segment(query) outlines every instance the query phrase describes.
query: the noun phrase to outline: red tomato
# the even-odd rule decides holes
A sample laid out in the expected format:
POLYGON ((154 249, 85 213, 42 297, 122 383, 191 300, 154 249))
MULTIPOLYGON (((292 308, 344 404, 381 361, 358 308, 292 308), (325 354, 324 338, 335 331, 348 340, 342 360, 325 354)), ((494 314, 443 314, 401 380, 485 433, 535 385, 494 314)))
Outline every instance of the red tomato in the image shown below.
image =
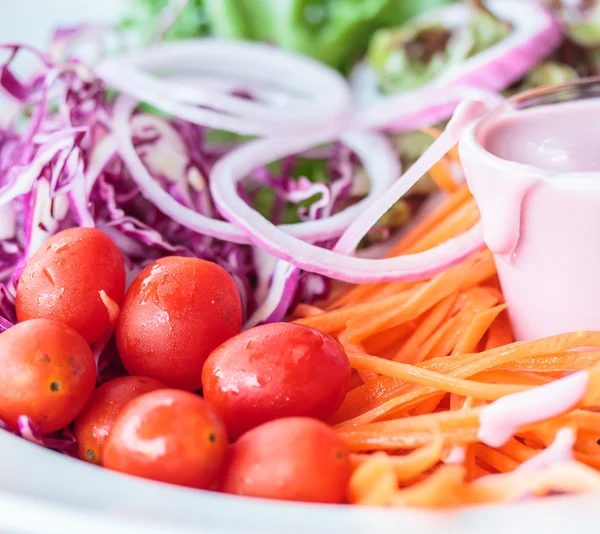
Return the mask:
POLYGON ((125 272, 124 261, 118 248, 108 236, 99 230, 91 228, 72 228, 61 232, 50 238, 28 261, 18 283, 16 299, 16 313, 19 321, 42 317, 54 319, 67 325, 79 332, 89 344, 96 341, 113 326, 110 311, 100 295, 101 291, 118 304, 122 299, 125 287, 125 272))
POLYGON ((195 258, 169 257, 159 260, 143 270, 133 282, 126 294, 117 327, 117 345, 123 363, 130 374, 152 377, 163 381, 171 387, 189 390, 200 389, 202 381, 202 367, 210 352, 223 342, 240 331, 242 318, 241 300, 235 282, 225 270, 216 264, 195 258))
POLYGON ((78 453, 80 458, 96 464, 102 464, 102 454, 104 445, 116 418, 125 405, 135 398, 145 393, 166 387, 162 382, 150 378, 131 376, 126 376, 111 380, 95 390, 90 400, 75 422, 74 432, 78 447, 78 453))
POLYGON ((339 344, 329 337, 314 329, 293 323, 275 323, 256 327, 244 332, 226 342, 214 351, 207 360, 203 373, 203 395, 213 405, 224 420, 230 436, 235 438, 247 430, 265 422, 287 416, 306 416, 328 421, 342 402, 349 389, 351 370, 348 358, 339 344))
POLYGON ((55 431, 71 423, 77 416, 88 401, 94 389, 96 381, 96 370, 93 355, 87 343, 76 331, 61 323, 48 319, 34 319, 17 324, 0 334, 0 418, 15 429, 19 415, 29 416, 43 434, 55 431))
POLYGON ((231 448, 219 484, 220 490, 228 493, 256 497, 296 501, 327 503, 339 503, 344 499, 351 470, 348 451, 344 443, 332 429, 324 423, 314 419, 298 417, 292 417, 269 422, 247 432, 231 448))
POLYGON ((146 478, 169 483, 198 488, 209 488, 213 485, 221 470, 227 448, 227 435, 223 424, 209 404, 196 394, 178 390, 164 389, 144 394, 131 401, 121 412, 115 422, 104 449, 104 466, 111 469, 146 478))

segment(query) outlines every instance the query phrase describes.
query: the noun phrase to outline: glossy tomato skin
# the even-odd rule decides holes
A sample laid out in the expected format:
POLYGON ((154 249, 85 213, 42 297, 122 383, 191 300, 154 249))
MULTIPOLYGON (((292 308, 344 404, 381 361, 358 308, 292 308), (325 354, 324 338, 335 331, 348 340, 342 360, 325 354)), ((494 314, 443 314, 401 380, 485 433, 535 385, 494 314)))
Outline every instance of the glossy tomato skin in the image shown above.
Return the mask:
POLYGON ((347 446, 328 425, 315 419, 295 417, 275 420, 248 431, 231 447, 219 484, 219 489, 226 493, 271 499, 323 503, 341 503, 344 499, 351 470, 347 446))
POLYGON ((227 448, 227 435, 223 424, 211 406, 198 395, 180 390, 164 389, 147 393, 133 400, 125 406, 117 418, 104 448, 104 467, 125 473, 158 481, 196 488, 212 488, 222 468, 227 448))
POLYGON ((162 382, 149 378, 133 376, 124 376, 112 380, 102 385, 95 390, 86 406, 76 420, 74 428, 74 433, 77 443, 79 457, 84 460, 101 465, 103 448, 116 418, 122 409, 132 400, 147 392, 167 388, 162 382))
POLYGON ((273 323, 250 329, 224 343, 211 354, 205 365, 203 373, 203 395, 217 410, 225 422, 230 436, 235 438, 244 432, 265 422, 283 417, 302 416, 328 420, 341 404, 349 389, 351 370, 348 358, 339 344, 331 338, 312 328, 292 323, 273 323))
POLYGON ((96 381, 96 370, 93 355, 87 343, 76 331, 61 323, 48 319, 32 319, 18 324, 0 334, 0 418, 12 427, 16 428, 18 416, 23 415, 30 417, 43 435, 62 428, 72 422, 85 406, 93 392, 96 381))
POLYGON ((241 301, 237 287, 229 274, 222 268, 214 263, 194 258, 167 257, 159 260, 143 270, 129 288, 124 299, 117 327, 117 345, 124 365, 130 374, 152 377, 163 381, 171 387, 193 391, 201 387, 202 366, 212 350, 240 331, 242 319, 241 301))
POLYGON ((104 291, 108 297, 118 304, 122 301, 125 287, 125 268, 122 256, 118 248, 108 236, 99 230, 92 228, 72 228, 60 232, 49 239, 27 262, 17 286, 16 305, 17 316, 19 321, 35 318, 51 318, 70 326, 82 335, 89 344, 96 341, 113 326, 107 307, 100 295, 100 291, 104 291))

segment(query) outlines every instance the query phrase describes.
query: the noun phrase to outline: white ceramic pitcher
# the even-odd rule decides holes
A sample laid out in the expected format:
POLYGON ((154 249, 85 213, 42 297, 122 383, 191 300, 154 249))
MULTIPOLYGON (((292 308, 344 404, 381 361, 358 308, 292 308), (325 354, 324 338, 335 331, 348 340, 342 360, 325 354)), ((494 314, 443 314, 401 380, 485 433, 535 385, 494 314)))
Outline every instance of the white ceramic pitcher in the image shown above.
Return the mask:
MULTIPOLYGON (((499 121, 508 120, 512 116, 534 109, 546 112, 550 106, 567 106, 585 99, 588 105, 600 106, 600 78, 583 80, 573 84, 523 93, 487 113, 467 128, 462 135, 459 147, 461 159, 468 184, 478 204, 483 222, 485 242, 494 254, 501 283, 516 339, 523 340, 580 330, 600 330, 600 172, 583 172, 566 168, 556 171, 503 159, 487 151, 489 133, 499 121)), ((582 133, 587 128, 591 136, 597 131, 600 142, 600 125, 592 125, 581 116, 582 133)), ((572 133, 576 138, 581 132, 577 131, 572 133)))

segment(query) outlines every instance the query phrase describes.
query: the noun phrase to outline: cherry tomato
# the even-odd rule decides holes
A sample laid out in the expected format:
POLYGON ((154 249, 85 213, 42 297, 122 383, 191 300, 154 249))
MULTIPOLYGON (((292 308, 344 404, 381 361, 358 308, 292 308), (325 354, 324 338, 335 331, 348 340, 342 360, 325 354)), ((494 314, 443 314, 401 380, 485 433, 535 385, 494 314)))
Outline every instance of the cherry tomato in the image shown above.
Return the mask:
POLYGON ((202 381, 202 367, 210 352, 223 342, 240 331, 242 318, 241 300, 235 282, 225 270, 216 264, 195 258, 166 257, 145 268, 133 282, 126 294, 117 326, 117 345, 124 365, 130 374, 152 377, 163 381, 171 387, 189 390, 200 389, 202 381))
POLYGON ((12 427, 16 428, 18 416, 23 415, 29 416, 43 434, 53 432, 67 425, 75 419, 88 401, 94 389, 96 381, 96 370, 93 355, 87 343, 76 331, 61 323, 48 319, 34 319, 17 324, 0 334, 0 418, 12 427))
POLYGON ((118 248, 108 236, 99 230, 91 228, 72 228, 61 232, 50 238, 27 262, 17 286, 16 305, 17 316, 19 321, 35 318, 52 318, 69 326, 81 334, 89 344, 96 341, 113 326, 111 314, 111 310, 101 296, 101 291, 118 304, 122 299, 125 287, 125 272, 124 261, 118 248))
POLYGON ((230 436, 235 438, 247 430, 267 421, 289 416, 306 416, 328 421, 342 402, 349 389, 351 370, 348 358, 339 344, 329 337, 309 327, 291 323, 274 323, 253 328, 244 332, 224 343, 211 354, 205 365, 203 373, 203 396, 214 406, 225 422, 230 436))
POLYGON ((348 451, 344 443, 332 429, 324 423, 314 419, 299 417, 281 419, 264 424, 251 430, 242 436, 231 448, 219 484, 219 490, 228 493, 256 497, 296 501, 328 503, 339 503, 344 499, 351 470, 348 451))
POLYGON ((104 467, 134 475, 159 481, 191 487, 208 489, 213 486, 222 468, 227 448, 227 435, 223 424, 210 405, 196 394, 179 390, 163 389, 141 395, 125 406, 117 418, 104 448, 104 467))
POLYGON ((116 418, 125 405, 135 398, 145 393, 167 387, 161 382, 150 378, 131 376, 125 376, 107 382, 95 390, 90 400, 75 422, 74 432, 77 443, 80 458, 96 464, 102 464, 102 454, 105 442, 111 430, 116 418))

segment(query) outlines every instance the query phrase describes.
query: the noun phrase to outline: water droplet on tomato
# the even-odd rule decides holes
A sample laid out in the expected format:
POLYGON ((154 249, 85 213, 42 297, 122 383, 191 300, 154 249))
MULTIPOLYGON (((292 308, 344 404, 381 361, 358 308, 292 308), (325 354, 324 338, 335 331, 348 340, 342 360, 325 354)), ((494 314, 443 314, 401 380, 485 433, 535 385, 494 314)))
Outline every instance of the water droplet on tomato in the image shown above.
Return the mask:
POLYGON ((62 243, 58 243, 52 244, 51 249, 53 252, 58 253, 56 254, 62 253, 67 251, 69 246, 67 243, 62 243))
POLYGON ((297 363, 303 358, 310 354, 310 346, 303 344, 298 344, 291 348, 289 355, 293 362, 297 363))
POLYGON ((219 389, 224 393, 232 393, 237 396, 240 392, 240 388, 244 389, 249 388, 259 388, 263 385, 259 379, 255 374, 244 371, 238 371, 228 372, 224 371, 220 368, 216 368, 214 372, 215 376, 219 379, 219 389))
POLYGON ((157 308, 155 311, 154 316, 155 326, 158 325, 168 324, 170 320, 170 317, 168 312, 164 310, 157 308))

